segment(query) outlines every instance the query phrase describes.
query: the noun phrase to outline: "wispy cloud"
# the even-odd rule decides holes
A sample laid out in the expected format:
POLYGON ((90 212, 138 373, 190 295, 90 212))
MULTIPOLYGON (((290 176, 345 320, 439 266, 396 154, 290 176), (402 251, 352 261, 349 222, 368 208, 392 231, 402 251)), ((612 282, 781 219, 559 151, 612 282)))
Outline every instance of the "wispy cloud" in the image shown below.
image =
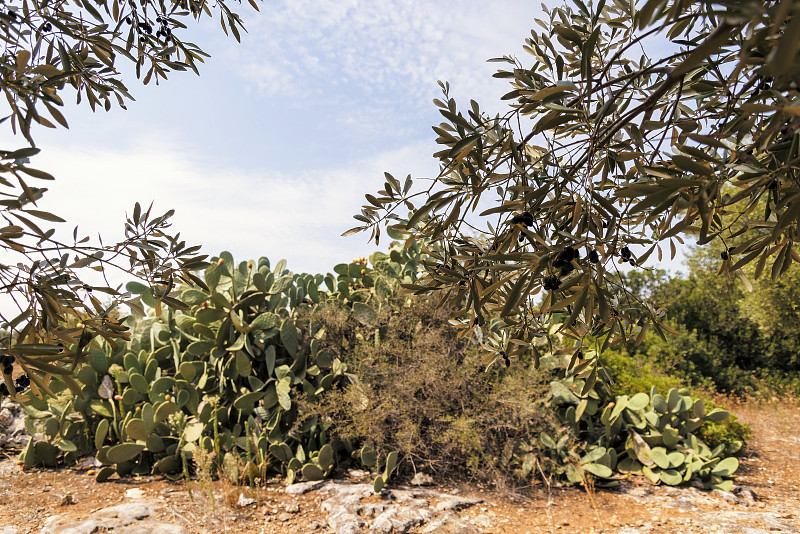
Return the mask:
POLYGON ((287 96, 299 103, 319 98, 340 100, 339 95, 349 95, 340 102, 347 112, 356 107, 379 106, 405 112, 429 105, 431 98, 438 96, 437 79, 452 81, 456 93, 466 98, 493 100, 505 89, 505 84, 490 79, 494 68, 484 63, 487 58, 519 52, 523 41, 533 25, 533 18, 540 10, 529 2, 503 0, 492 2, 466 0, 455 3, 429 0, 392 0, 377 2, 353 0, 284 0, 271 3, 262 15, 250 19, 246 47, 231 47, 227 53, 238 66, 244 78, 265 95, 287 96))

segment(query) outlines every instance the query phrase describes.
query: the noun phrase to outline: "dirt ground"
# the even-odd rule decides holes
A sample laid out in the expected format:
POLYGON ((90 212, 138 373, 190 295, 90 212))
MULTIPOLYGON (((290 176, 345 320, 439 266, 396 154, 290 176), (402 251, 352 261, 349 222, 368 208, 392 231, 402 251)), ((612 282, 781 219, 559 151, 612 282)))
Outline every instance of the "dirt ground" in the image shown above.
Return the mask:
MULTIPOLYGON (((127 490, 138 487, 145 496, 164 500, 159 519, 182 525, 191 533, 279 533, 327 532, 319 497, 313 492, 299 496, 284 493, 282 484, 274 483, 253 491, 222 482, 172 482, 160 477, 138 477, 97 484, 85 469, 36 470, 23 473, 9 454, 0 463, 0 527, 14 525, 20 534, 39 531, 47 518, 56 514, 85 516, 98 509, 123 502, 127 490), (256 504, 243 507, 237 505, 240 495, 256 499, 256 504)), ((583 489, 538 487, 511 489, 448 484, 435 489, 447 492, 457 491, 460 495, 481 498, 484 502, 464 512, 465 517, 483 515, 494 519, 491 531, 511 534, 568 532, 581 533, 617 532, 624 527, 635 527, 650 521, 650 532, 683 532, 689 520, 720 509, 722 504, 701 504, 692 511, 675 508, 668 514, 659 515, 646 503, 632 507, 630 499, 620 492, 599 490, 588 494, 583 489)), ((754 435, 743 457, 736 484, 752 488, 757 498, 756 507, 779 510, 781 517, 800 528, 800 408, 799 402, 773 399, 769 401, 720 402, 752 427, 754 435)), ((651 497, 666 492, 668 488, 652 488, 651 497)), ((632 484, 650 488, 647 482, 633 480, 632 484)))

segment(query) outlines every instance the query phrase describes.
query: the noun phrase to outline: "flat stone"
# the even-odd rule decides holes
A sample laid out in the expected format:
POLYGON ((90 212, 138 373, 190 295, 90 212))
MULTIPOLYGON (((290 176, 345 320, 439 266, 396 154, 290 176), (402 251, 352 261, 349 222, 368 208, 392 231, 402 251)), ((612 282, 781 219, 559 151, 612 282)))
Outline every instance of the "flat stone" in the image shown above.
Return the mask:
POLYGON ((321 480, 319 481, 312 481, 295 484, 290 485, 285 488, 285 492, 290 494, 301 495, 317 489, 326 484, 326 480, 321 480))
POLYGON ((237 506, 242 507, 246 507, 248 506, 256 503, 256 499, 248 497, 247 497, 242 493, 240 493, 237 503, 237 506))
POLYGON ((117 518, 127 523, 143 519, 153 514, 157 505, 146 501, 136 501, 138 502, 125 503, 111 507, 102 509, 95 512, 95 516, 99 518, 117 518))
POLYGON ((57 524, 53 525, 51 530, 46 527, 42 529, 41 534, 92 534, 101 529, 107 529, 108 527, 95 520, 86 520, 82 521, 74 522, 61 525, 57 524))
POLYGON ((337 483, 329 483, 319 488, 319 491, 323 493, 328 493, 343 496, 349 496, 354 495, 363 498, 374 495, 373 484, 359 484, 337 483))
POLYGON ((452 513, 447 514, 430 522, 420 531, 423 533, 448 534, 478 534, 480 531, 476 526, 461 520, 452 513))
POLYGON ((484 501, 481 499, 473 499, 448 495, 442 495, 443 500, 436 505, 436 510, 442 512, 440 511, 460 510, 474 505, 484 501))
POLYGON ((751 488, 745 486, 741 486, 733 489, 733 494, 737 496, 740 502, 740 503, 748 505, 755 503, 757 497, 755 493, 751 488))
POLYGON ((417 472, 411 480, 410 483, 413 486, 429 486, 434 485, 434 479, 429 475, 425 473, 421 472, 417 472))
POLYGON ((385 503, 365 503, 362 508, 362 514, 366 517, 376 517, 385 512, 389 505, 385 503))
POLYGON ((430 512, 425 509, 412 509, 404 507, 395 507, 387 510, 376 518, 373 522, 370 531, 378 534, 403 533, 409 532, 413 528, 427 521, 430 517, 430 512))
POLYGON ((113 534, 187 534, 186 530, 183 526, 161 521, 142 521, 112 530, 113 534))
POLYGON ((356 514, 350 513, 346 511, 342 511, 329 515, 327 519, 328 524, 335 533, 336 534, 361 534, 366 523, 361 517, 356 514))
POLYGON ((140 499, 144 498, 144 494, 142 490, 139 488, 130 488, 125 491, 125 497, 129 499, 140 499))
POLYGON ((718 490, 714 490, 710 493, 715 497, 720 498, 732 504, 738 504, 738 499, 735 494, 726 491, 718 490))

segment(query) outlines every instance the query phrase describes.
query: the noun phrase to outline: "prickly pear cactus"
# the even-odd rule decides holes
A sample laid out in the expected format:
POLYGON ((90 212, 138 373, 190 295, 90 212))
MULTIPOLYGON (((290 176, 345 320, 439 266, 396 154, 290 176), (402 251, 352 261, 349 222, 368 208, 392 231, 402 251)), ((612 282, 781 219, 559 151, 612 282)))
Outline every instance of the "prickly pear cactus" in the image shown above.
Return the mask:
MULTIPOLYGON (((51 381, 52 398, 30 398, 25 405, 31 434, 40 430, 47 439, 28 445, 21 458, 28 467, 67 463, 94 450, 102 466, 96 478, 101 482, 113 475, 160 473, 179 476, 198 448, 213 456, 217 470, 236 482, 245 482, 264 475, 280 473, 290 481, 297 479, 315 480, 329 475, 340 458, 347 459, 355 449, 353 443, 329 440, 327 423, 316 417, 301 417, 300 403, 315 403, 327 392, 347 382, 345 365, 333 352, 321 349, 325 331, 303 321, 303 310, 332 299, 349 308, 358 320, 372 320, 374 306, 379 306, 408 269, 409 251, 399 257, 404 266, 394 265, 389 256, 401 254, 393 250, 389 255, 373 255, 373 269, 364 260, 352 263, 340 277, 291 273, 282 259, 273 269, 268 259, 238 263, 225 251, 192 284, 178 288, 173 299, 185 304, 179 311, 157 309, 154 289, 133 282, 126 288, 152 307, 146 316, 131 321, 132 339, 113 350, 107 345, 89 348, 88 363, 77 372, 77 390, 57 377, 51 381)), ((394 466, 384 472, 384 483, 394 466)))
POLYGON ((523 476, 529 475, 539 457, 544 458, 550 471, 572 483, 581 483, 590 474, 598 485, 615 485, 621 477, 640 474, 654 484, 678 485, 699 479, 706 488, 730 490, 732 486, 731 477, 738 467, 738 459, 727 456, 724 444, 711 450, 694 434, 705 421, 719 422, 728 418, 728 412, 718 408, 707 412, 702 400, 692 398, 687 390, 671 389, 663 396, 654 388, 648 393, 639 393, 630 397, 626 395, 609 398, 600 394, 592 387, 584 394, 585 380, 569 377, 551 382, 551 403, 568 430, 558 441, 546 434, 539 436, 534 443, 520 444, 515 456, 523 476))

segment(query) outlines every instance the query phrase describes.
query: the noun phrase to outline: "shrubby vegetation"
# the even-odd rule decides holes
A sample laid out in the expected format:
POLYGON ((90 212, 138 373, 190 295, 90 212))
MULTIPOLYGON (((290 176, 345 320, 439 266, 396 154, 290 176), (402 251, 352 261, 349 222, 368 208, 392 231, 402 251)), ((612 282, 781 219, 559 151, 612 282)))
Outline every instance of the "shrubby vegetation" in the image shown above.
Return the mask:
POLYGON ((800 311, 797 306, 800 298, 800 273, 791 271, 776 281, 754 280, 751 291, 718 272, 722 262, 719 253, 695 249, 688 260, 688 275, 669 278, 664 271, 657 270, 627 273, 621 280, 638 298, 662 305, 667 309, 668 324, 680 334, 662 339, 654 335, 646 335, 639 346, 630 343, 604 355, 605 361, 618 368, 624 384, 636 383, 643 374, 663 374, 667 369, 671 380, 739 395, 746 395, 765 388, 797 395, 800 391, 800 336, 797 328, 800 323, 800 311), (636 368, 629 370, 623 368, 635 362, 636 368))
MULTIPOLYGON (((466 334, 451 327, 449 303, 407 293, 400 286, 412 284, 426 259, 419 242, 393 244, 389 252, 335 267, 336 275, 293 274, 280 262, 272 267, 268 259, 237 263, 225 252, 211 263, 197 283, 178 288, 187 311, 157 310, 154 290, 134 282, 127 287, 151 307, 145 316, 129 320, 133 335, 127 345, 92 344, 75 383, 57 376, 48 383, 54 397, 29 396, 25 404, 30 432, 40 431, 46 439, 31 442, 21 457, 26 467, 54 465, 94 452, 103 466, 96 478, 150 472, 189 477, 194 464, 241 483, 256 483, 280 474, 290 481, 320 479, 352 464, 372 470, 378 491, 396 469, 403 475, 422 469, 441 475, 464 474, 484 480, 554 478, 566 483, 612 485, 627 474, 642 474, 655 483, 677 484, 697 479, 708 487, 729 488, 742 441, 704 442, 696 434, 706 422, 719 423, 729 418, 725 410, 708 408, 686 390, 665 387, 627 393, 612 392, 575 375, 594 360, 592 353, 574 361, 572 342, 558 335, 558 323, 540 343, 538 368, 533 359, 496 357, 480 328, 466 334)), ((501 329, 500 318, 489 318, 488 330, 501 329)))

